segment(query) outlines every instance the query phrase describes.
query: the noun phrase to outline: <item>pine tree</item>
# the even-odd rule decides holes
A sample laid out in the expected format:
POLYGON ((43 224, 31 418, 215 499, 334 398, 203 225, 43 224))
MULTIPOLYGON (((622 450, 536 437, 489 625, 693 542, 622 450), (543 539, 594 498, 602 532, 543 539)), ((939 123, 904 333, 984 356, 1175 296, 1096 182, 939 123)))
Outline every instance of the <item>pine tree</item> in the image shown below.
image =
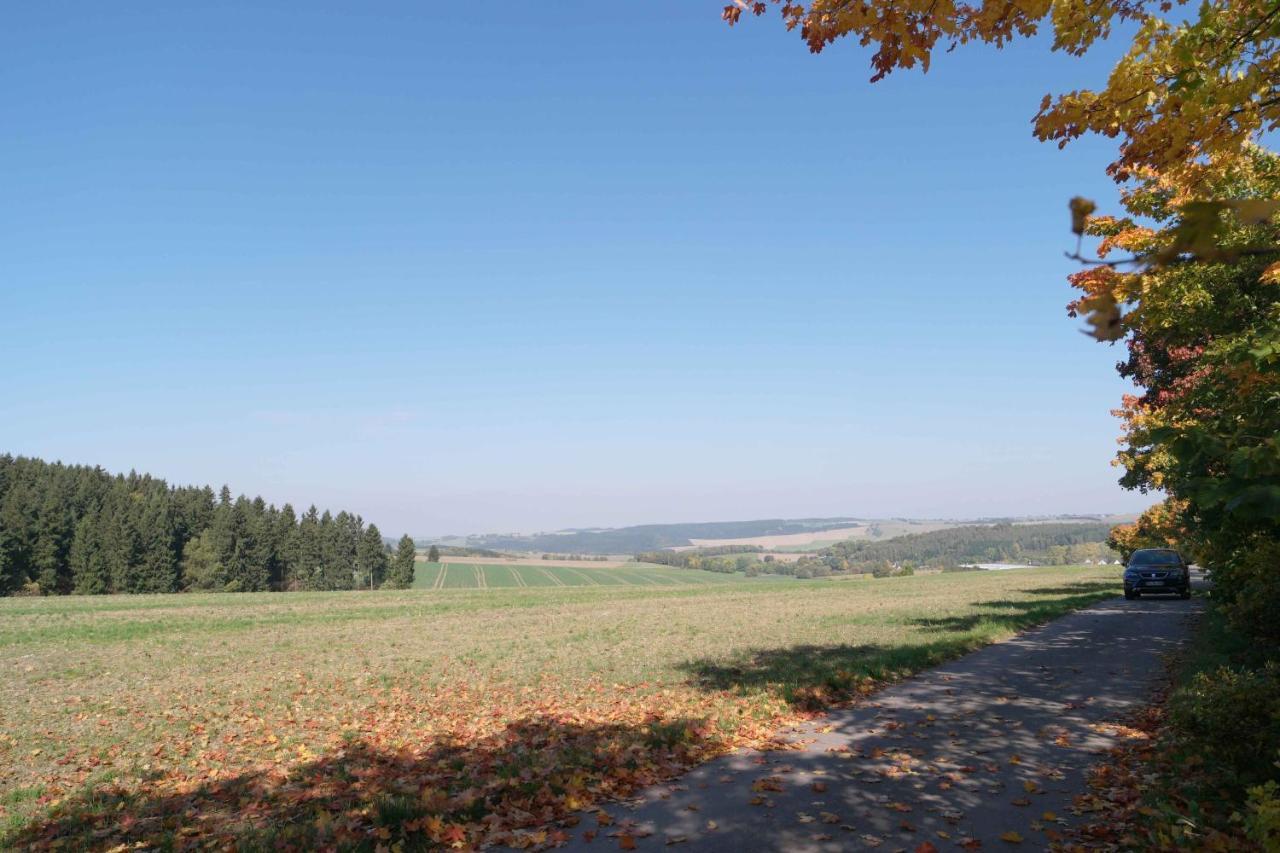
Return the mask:
POLYGON ((299 520, 290 505, 278 510, 258 498, 234 497, 229 487, 175 487, 147 474, 113 475, 98 467, 70 466, 0 453, 0 595, 37 589, 45 593, 167 592, 191 588, 226 590, 345 589, 355 586, 357 571, 365 581, 383 582, 389 570, 389 553, 376 531, 369 532, 359 517, 345 512, 321 517, 314 506, 299 520))
POLYGON ((109 573, 103 549, 102 535, 97 509, 84 516, 76 527, 69 558, 72 575, 74 591, 79 594, 101 594, 109 591, 109 573))
POLYGON ((427 559, 428 562, 433 563, 438 563, 440 559, 440 554, 437 546, 433 544, 429 549, 427 559))
POLYGON ((388 564, 386 549, 379 531, 375 524, 370 524, 361 535, 357 550, 356 573, 360 580, 360 587, 366 589, 375 588, 382 585, 386 576, 388 564))
POLYGON ((312 590, 321 588, 320 583, 323 562, 322 539, 319 514, 315 506, 311 505, 300 521, 298 528, 297 567, 289 587, 312 590))
POLYGON ((31 572, 37 585, 43 594, 65 593, 69 591, 71 584, 69 567, 67 561, 73 530, 70 525, 69 502, 65 494, 60 494, 56 486, 47 489, 35 522, 35 537, 33 542, 31 572))
POLYGON ((153 593, 172 592, 178 588, 179 561, 175 546, 172 506, 164 493, 156 492, 148 499, 138 524, 139 551, 136 577, 132 591, 153 593))
POLYGON ((405 589, 412 587, 414 579, 416 549, 413 540, 409 535, 405 534, 399 541, 388 578, 388 584, 394 588, 405 589))
POLYGON ((271 588, 277 590, 292 589, 300 558, 298 521, 292 506, 286 503, 273 519, 275 558, 273 562, 273 571, 271 588))
POLYGON ((19 590, 31 580, 33 525, 35 516, 36 496, 33 489, 26 483, 19 480, 8 489, 0 506, 0 593, 9 593, 19 590))
POLYGON ((182 563, 182 573, 184 581, 189 589, 212 590, 223 590, 228 582, 225 568, 219 561, 216 547, 210 530, 188 541, 184 547, 182 563))

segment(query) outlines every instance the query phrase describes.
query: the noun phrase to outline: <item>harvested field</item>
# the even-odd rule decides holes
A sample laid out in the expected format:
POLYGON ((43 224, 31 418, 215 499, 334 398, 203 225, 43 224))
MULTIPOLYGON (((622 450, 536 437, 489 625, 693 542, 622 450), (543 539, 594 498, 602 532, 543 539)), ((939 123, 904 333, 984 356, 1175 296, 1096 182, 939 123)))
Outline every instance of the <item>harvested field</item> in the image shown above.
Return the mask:
MULTIPOLYGON (((0 599, 0 678, 0 847, 91 849, 209 845, 244 849, 507 844, 525 846, 555 840, 553 820, 742 745, 774 745, 777 729, 827 703, 847 701, 901 677, 1117 591, 1114 568, 1059 568, 843 582, 734 580, 699 586, 550 586, 539 589, 495 586, 458 589, 449 563, 441 587, 393 592, 160 595, 0 599)), ((651 566, 598 571, 656 578, 651 566)))

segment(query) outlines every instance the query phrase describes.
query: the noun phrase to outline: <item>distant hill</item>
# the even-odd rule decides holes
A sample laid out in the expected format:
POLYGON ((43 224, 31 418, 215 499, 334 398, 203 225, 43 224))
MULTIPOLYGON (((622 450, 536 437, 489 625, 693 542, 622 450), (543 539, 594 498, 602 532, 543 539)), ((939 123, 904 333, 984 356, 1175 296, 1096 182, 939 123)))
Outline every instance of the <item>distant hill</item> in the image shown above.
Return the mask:
POLYGON ((824 567, 835 573, 874 571, 877 567, 913 563, 921 566, 952 567, 968 563, 1021 562, 1036 564, 1065 564, 1104 559, 1111 560, 1119 557, 1105 545, 1112 523, 1098 521, 1007 523, 973 525, 902 536, 882 541, 851 541, 841 542, 807 556, 788 569, 797 572, 824 567))
MULTIPOLYGON (((487 534, 462 537, 443 537, 436 541, 443 546, 499 551, 589 554, 628 554, 674 548, 736 544, 769 548, 786 547, 785 536, 797 539, 796 549, 813 549, 832 544, 834 540, 887 540, 911 533, 921 533, 964 526, 1040 524, 1051 522, 1066 524, 1110 524, 1115 518, 1097 515, 1080 515, 1021 519, 993 518, 960 521, 951 520, 875 519, 840 517, 636 525, 616 528, 579 528, 532 534, 487 534), (810 540, 808 546, 797 543, 810 540)), ((425 544, 433 540, 419 540, 425 544)))
POLYGON ((490 534, 441 539, 443 543, 466 547, 513 551, 594 554, 630 554, 641 551, 692 545, 694 539, 703 540, 726 539, 793 534, 859 526, 864 521, 852 518, 812 518, 808 519, 770 519, 746 521, 658 524, 613 528, 582 528, 526 535, 514 534, 490 534))

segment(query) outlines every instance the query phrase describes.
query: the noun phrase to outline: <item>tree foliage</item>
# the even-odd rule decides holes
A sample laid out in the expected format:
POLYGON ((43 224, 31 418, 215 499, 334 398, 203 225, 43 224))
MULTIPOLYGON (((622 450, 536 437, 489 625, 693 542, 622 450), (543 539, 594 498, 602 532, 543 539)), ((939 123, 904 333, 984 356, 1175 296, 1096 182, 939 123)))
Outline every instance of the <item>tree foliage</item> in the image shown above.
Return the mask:
POLYGON ((311 507, 299 520, 289 504, 278 509, 258 498, 234 497, 225 485, 217 497, 210 487, 171 487, 165 481, 143 474, 113 475, 98 469, 0 454, 0 593, 154 593, 187 590, 252 591, 298 589, 342 589, 383 583, 389 558, 377 528, 344 511, 335 517, 311 507))
POLYGON ((975 43, 999 46, 1049 30, 1054 49, 1081 56, 1123 24, 1134 31, 1130 47, 1100 90, 1078 89, 1043 99, 1033 124, 1036 137, 1064 144, 1089 132, 1119 139, 1119 154, 1109 171, 1119 181, 1156 173, 1201 196, 1247 141, 1280 125, 1280 9, 1273 0, 1209 0, 1194 10, 1170 0, 1043 0, 967 3, 914 0, 812 0, 808 5, 787 0, 736 0, 723 10, 730 25, 739 21, 744 12, 760 16, 776 5, 788 30, 796 30, 814 53, 845 37, 872 48, 873 82, 898 69, 927 68, 935 51, 975 43))
MULTIPOLYGON (((1272 215, 1244 215, 1239 210, 1250 201, 1268 202, 1280 195, 1280 156, 1250 145, 1210 191, 1240 200, 1234 209, 1219 211, 1221 249, 1187 262, 1152 266, 1138 273, 1122 273, 1110 267, 1091 268, 1071 277, 1071 283, 1084 294, 1068 308, 1076 313, 1100 295, 1116 294, 1129 308, 1117 321, 1117 336, 1123 338, 1127 353, 1119 372, 1138 386, 1139 393, 1126 396, 1118 413, 1125 427, 1117 462, 1125 469, 1121 483, 1131 489, 1164 491, 1172 499, 1151 513, 1135 530, 1118 532, 1140 543, 1163 536, 1178 540, 1214 569, 1218 595, 1246 633, 1280 640, 1280 607, 1259 606, 1260 602, 1280 605, 1280 570, 1259 555, 1273 554, 1280 539, 1280 283, 1268 258, 1238 250, 1280 242, 1280 226, 1272 215)), ((1146 251, 1176 240, 1175 192, 1162 177, 1139 180, 1123 199, 1130 216, 1091 218, 1084 231, 1100 240, 1099 253, 1146 251)))
POLYGON ((387 580, 387 585, 393 588, 402 589, 410 588, 414 581, 416 550, 413 540, 406 534, 399 540, 395 554, 391 562, 390 570, 387 580))

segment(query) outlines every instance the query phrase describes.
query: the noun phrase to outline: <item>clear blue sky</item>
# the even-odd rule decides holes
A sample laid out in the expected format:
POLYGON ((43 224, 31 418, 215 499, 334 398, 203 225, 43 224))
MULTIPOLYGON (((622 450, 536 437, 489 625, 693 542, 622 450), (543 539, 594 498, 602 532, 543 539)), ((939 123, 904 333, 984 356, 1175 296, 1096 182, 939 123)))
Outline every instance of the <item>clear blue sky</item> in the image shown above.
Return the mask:
POLYGON ((221 484, 271 500, 353 509, 394 535, 805 515, 944 516, 1135 510, 1151 501, 1116 487, 1114 408, 1126 387, 1112 370, 1120 351, 1090 342, 1065 315, 1069 196, 1114 197, 1103 170, 1113 151, 1106 139, 1058 149, 1033 140, 1029 122, 1045 92, 1102 82, 1120 44, 1082 60, 1051 53, 1043 39, 999 52, 978 46, 939 56, 929 74, 901 73, 870 86, 866 52, 849 43, 816 57, 773 19, 729 29, 718 20, 722 0, 647 0, 643 3, 238 3, 12 7, 0 36, 0 358, 0 451, 151 472, 176 482, 221 484))

